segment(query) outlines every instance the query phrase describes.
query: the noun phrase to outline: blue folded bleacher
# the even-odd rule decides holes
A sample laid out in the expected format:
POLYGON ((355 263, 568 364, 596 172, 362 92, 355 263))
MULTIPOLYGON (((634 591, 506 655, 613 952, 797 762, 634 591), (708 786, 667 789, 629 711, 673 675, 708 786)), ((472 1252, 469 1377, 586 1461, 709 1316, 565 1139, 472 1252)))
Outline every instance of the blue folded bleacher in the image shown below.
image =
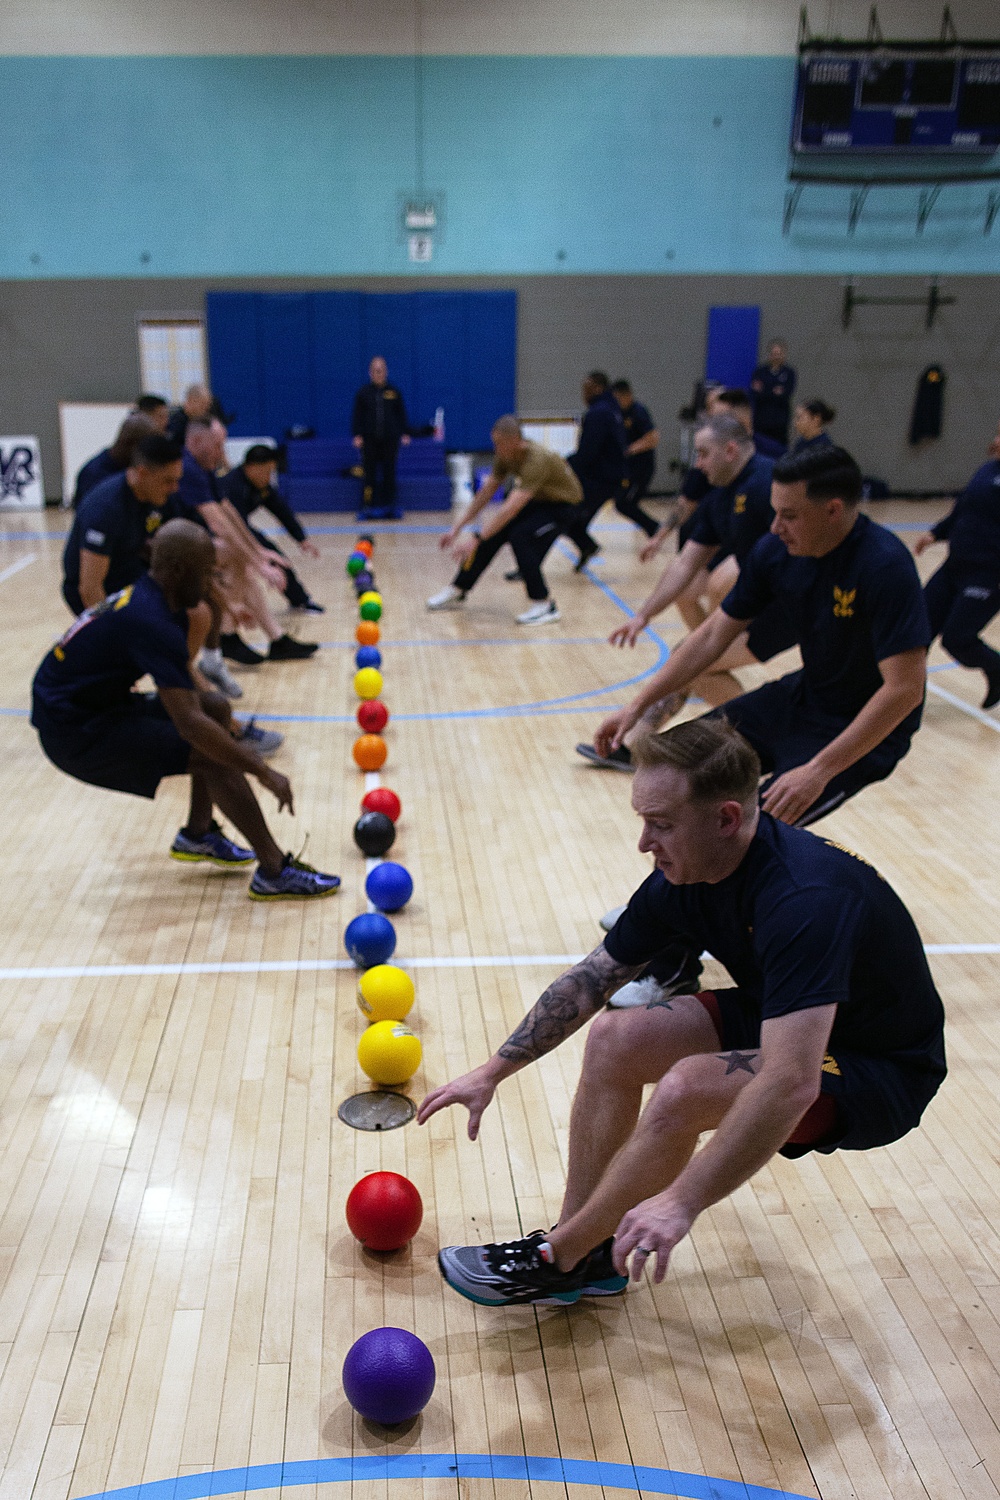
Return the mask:
MULTIPOLYGON (((361 464, 360 452, 347 440, 314 438, 287 442, 287 472, 281 477, 280 488, 294 511, 356 511, 361 505, 361 478, 344 475, 346 471, 361 464)), ((451 506, 451 483, 446 470, 444 444, 432 438, 419 438, 400 448, 397 469, 398 506, 403 510, 436 511, 449 510, 451 506)))

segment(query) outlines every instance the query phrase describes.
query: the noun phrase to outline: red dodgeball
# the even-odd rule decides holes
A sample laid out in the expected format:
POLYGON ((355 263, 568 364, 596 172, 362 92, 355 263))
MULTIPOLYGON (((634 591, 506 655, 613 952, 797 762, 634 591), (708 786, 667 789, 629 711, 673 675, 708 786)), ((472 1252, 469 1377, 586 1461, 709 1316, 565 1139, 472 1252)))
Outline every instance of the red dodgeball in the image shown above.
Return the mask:
POLYGON ((382 813, 395 823, 401 814, 401 803, 399 797, 387 787, 378 787, 367 792, 361 802, 362 809, 367 812, 377 812, 382 813))
POLYGON ((357 712, 357 720, 360 727, 367 733, 380 733, 389 720, 389 712, 383 703, 376 699, 369 699, 361 703, 357 712))
POLYGON ((346 1206, 346 1219, 352 1234, 369 1250, 384 1252, 402 1249, 417 1232, 422 1221, 423 1207, 419 1191, 406 1177, 390 1171, 372 1172, 359 1180, 349 1195, 346 1206))

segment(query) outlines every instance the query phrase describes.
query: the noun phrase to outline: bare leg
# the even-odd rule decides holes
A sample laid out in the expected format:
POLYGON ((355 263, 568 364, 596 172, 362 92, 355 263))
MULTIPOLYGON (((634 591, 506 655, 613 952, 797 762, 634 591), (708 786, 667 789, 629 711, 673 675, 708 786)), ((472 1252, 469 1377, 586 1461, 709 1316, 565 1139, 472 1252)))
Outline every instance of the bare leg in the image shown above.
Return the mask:
MULTIPOLYGON (((588 1252, 614 1234, 626 1211, 668 1187, 691 1159, 701 1133, 718 1125, 753 1072, 730 1069, 725 1055, 685 1056, 661 1080, 634 1131, 612 1159, 595 1189, 574 1217, 564 1219, 548 1238, 560 1269, 571 1270, 588 1252)), ((759 1054, 755 1050, 743 1054, 752 1068, 759 1054)))
MULTIPOLYGON (((282 868, 284 856, 269 832, 256 796, 242 772, 220 765, 193 751, 191 759, 191 798, 187 831, 193 838, 207 831, 212 819, 213 808, 217 807, 235 826, 254 850, 266 875, 276 875, 282 868)), ((228 730, 232 725, 232 717, 228 702, 219 692, 199 693, 201 704, 206 713, 228 730)))
POLYGON ((282 633, 278 627, 268 607, 262 583, 249 569, 237 569, 234 565, 231 572, 232 591, 236 599, 250 615, 255 623, 271 642, 278 640, 282 633))
POLYGON ((194 840, 206 834, 211 826, 213 810, 212 796, 205 777, 200 774, 192 774, 189 813, 186 826, 182 831, 194 840))
POLYGON ((720 706, 746 691, 734 674, 732 669, 760 664, 747 645, 747 634, 742 634, 713 665, 712 669, 695 679, 690 688, 714 707, 720 706))
POLYGON ((594 1019, 589 1031, 582 1073, 573 1105, 567 1183, 560 1219, 561 1225, 578 1212, 596 1188, 613 1156, 631 1136, 638 1120, 644 1085, 660 1079, 681 1057, 712 1051, 720 1045, 714 1024, 700 1001, 685 995, 636 1010, 606 1011, 594 1019))
POLYGON ((276 876, 283 868, 284 856, 270 833, 255 794, 243 773, 200 758, 192 758, 192 804, 195 796, 194 783, 203 779, 211 800, 239 831, 256 853, 261 867, 268 876, 276 876))

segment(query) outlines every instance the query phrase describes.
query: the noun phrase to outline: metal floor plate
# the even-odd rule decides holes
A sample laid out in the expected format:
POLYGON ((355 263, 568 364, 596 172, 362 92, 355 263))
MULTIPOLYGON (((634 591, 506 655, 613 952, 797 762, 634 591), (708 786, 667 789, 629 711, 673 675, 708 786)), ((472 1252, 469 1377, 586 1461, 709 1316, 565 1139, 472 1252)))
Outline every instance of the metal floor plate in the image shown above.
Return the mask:
POLYGON ((370 1090, 350 1096, 339 1107, 338 1116, 343 1122, 356 1129, 368 1131, 380 1131, 396 1129, 410 1122, 416 1114, 416 1104, 408 1097, 395 1091, 383 1090, 370 1090))

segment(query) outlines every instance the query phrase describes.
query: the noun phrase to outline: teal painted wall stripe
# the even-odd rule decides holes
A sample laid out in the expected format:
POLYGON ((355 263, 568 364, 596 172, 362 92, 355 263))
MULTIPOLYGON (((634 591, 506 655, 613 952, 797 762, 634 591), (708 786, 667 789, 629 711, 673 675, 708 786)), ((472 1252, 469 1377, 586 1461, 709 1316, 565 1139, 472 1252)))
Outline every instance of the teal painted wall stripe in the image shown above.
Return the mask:
MULTIPOLYGON (((413 274, 398 232, 397 194, 414 189, 413 111, 414 60, 406 57, 243 57, 0 58, 0 159, 4 160, 5 232, 0 245, 0 278, 77 277, 413 274)), ((846 190, 829 190, 828 217, 802 210, 791 238, 780 235, 795 59, 759 57, 435 57, 425 60, 425 186, 447 193, 446 231, 429 270, 449 274, 716 272, 985 271, 1000 264, 1000 235, 987 239, 962 208, 983 196, 975 187, 953 191, 920 240, 911 232, 916 201, 872 207, 852 241, 845 236, 846 190)))

